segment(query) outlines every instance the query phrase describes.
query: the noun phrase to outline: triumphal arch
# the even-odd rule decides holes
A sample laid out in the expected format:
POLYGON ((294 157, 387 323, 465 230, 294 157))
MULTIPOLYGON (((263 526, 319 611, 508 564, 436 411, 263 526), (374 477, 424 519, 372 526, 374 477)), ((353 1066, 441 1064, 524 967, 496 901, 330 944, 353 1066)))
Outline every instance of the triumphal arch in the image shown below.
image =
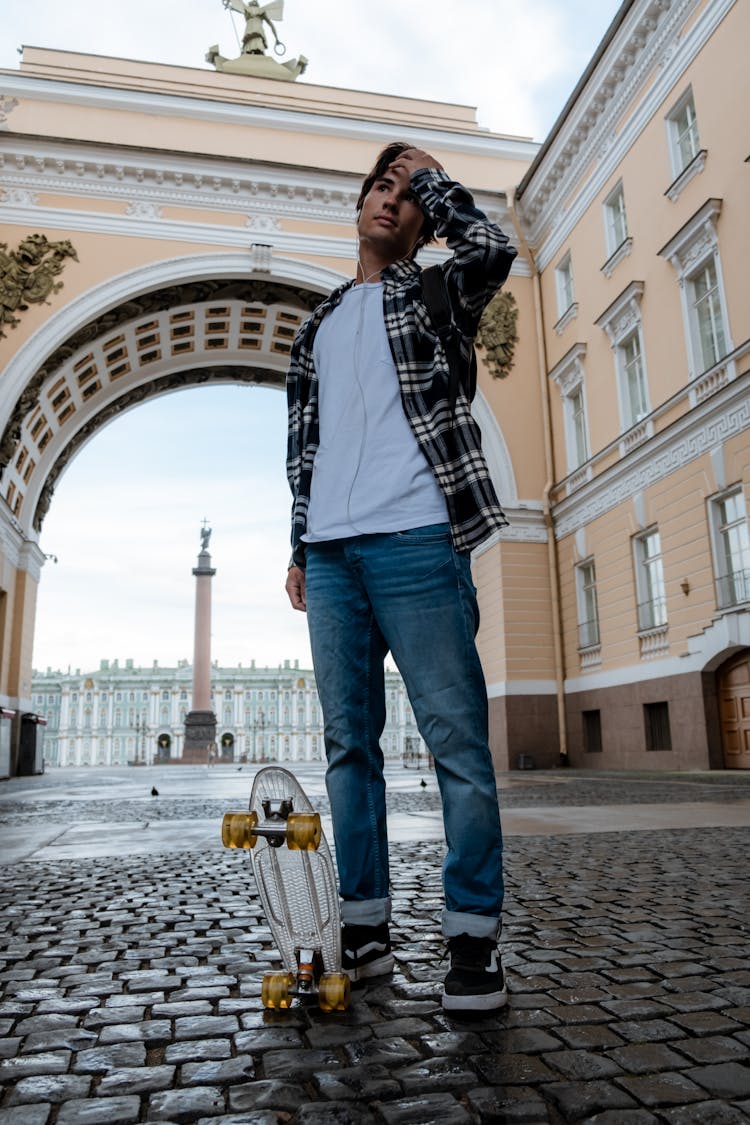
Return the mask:
MULTIPOLYGON (((11 764, 17 759, 22 724, 33 719, 30 693, 36 593, 45 561, 37 540, 60 478, 79 450, 114 416, 154 397, 207 381, 283 386, 292 338, 306 312, 354 269, 354 206, 362 177, 382 144, 401 137, 430 151, 474 192, 479 205, 517 241, 506 189, 519 182, 537 147, 528 140, 483 132, 467 107, 337 89, 296 81, 305 57, 283 71, 232 64, 212 51, 192 68, 25 47, 18 70, 0 72, 0 470, 0 705, 12 727, 11 764)), ((542 517, 543 455, 524 435, 529 424, 537 432, 542 405, 537 383, 530 272, 521 252, 508 287, 514 299, 487 330, 475 410, 496 484, 512 518, 512 530, 474 560, 483 611, 482 652, 491 689, 523 671, 525 639, 506 627, 516 582, 546 603, 546 531, 542 517)), ((547 609, 538 616, 542 648, 550 630, 547 609)), ((441 259, 444 247, 425 251, 423 264, 441 259)), ((504 707, 505 690, 495 690, 493 708, 504 707)), ((497 747, 504 745, 501 715, 496 724, 497 747)), ((271 63, 255 36, 256 53, 271 63)))

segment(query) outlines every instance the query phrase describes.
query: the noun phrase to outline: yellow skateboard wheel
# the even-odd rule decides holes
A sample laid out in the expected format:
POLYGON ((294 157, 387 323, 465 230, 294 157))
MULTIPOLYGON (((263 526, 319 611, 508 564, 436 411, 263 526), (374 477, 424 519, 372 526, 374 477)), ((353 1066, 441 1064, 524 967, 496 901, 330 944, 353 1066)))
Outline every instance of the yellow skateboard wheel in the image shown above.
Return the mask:
POLYGON ((222 823, 222 842, 225 847, 230 848, 252 849, 257 841, 257 835, 254 830, 258 822, 258 813, 254 811, 249 813, 228 813, 224 815, 222 823))
POLYGON ((349 975, 343 972, 324 973, 319 980, 319 993, 318 1000, 320 1009, 327 1012, 338 1011, 344 1011, 349 1007, 351 989, 349 975))
POLYGON ((321 819, 319 813, 291 813, 287 820, 287 845, 290 850, 317 850, 321 841, 322 833, 321 819))
POLYGON ((261 997, 264 1008, 271 1009, 287 1009, 291 1007, 293 996, 292 991, 294 984, 294 975, 289 972, 282 973, 268 973, 263 976, 261 997))

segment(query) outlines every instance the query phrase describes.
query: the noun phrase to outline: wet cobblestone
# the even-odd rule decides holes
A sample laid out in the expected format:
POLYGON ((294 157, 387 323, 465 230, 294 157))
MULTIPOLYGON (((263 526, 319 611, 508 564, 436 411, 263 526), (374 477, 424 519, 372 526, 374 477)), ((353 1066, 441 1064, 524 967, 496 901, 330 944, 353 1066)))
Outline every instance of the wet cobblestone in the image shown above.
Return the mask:
MULTIPOLYGON (((750 778, 723 773, 685 773, 642 776, 636 773, 611 775, 597 771, 594 776, 576 770, 573 783, 569 785, 567 771, 535 771, 514 775, 499 784, 501 806, 508 809, 544 807, 593 807, 620 804, 676 804, 695 801, 734 802, 750 799, 750 778)), ((82 798, 75 800, 72 811, 76 821, 92 823, 150 823, 173 820, 220 819, 228 808, 225 800, 171 797, 163 791, 157 800, 147 796, 136 799, 109 799, 104 817, 101 801, 82 798)), ((24 800, 15 799, 12 791, 0 794, 0 815, 4 823, 11 824, 38 818, 64 822, 71 817, 71 802, 54 799, 54 788, 49 793, 24 800)), ((436 811, 441 807, 434 774, 424 770, 414 776, 415 788, 387 793, 388 813, 408 813, 436 811), (421 779, 426 779, 426 789, 418 785, 421 779)), ((329 804, 322 781, 309 791, 315 800, 315 807, 324 815, 329 813, 329 804)))
MULTIPOLYGON (((301 1005, 284 1014, 262 1011, 259 979, 277 960, 253 886, 247 857, 218 851, 20 863, 0 868, 0 1083, 0 1125, 134 1125, 138 1122, 227 1122, 231 1125, 419 1125, 494 1122, 540 1125, 582 1121, 609 1125, 750 1122, 750 885, 747 872, 750 828, 693 829, 546 837, 510 837, 506 843, 508 889, 503 948, 510 998, 506 1011, 486 1018, 458 1019, 440 1009, 444 949, 439 935, 441 846, 433 842, 393 844, 395 970, 391 977, 356 990, 350 1011, 333 1016, 301 1005)), ((501 796, 532 805, 733 800, 750 795, 750 784, 689 780, 610 778, 557 783, 552 779, 516 783, 501 796)), ((227 801, 132 802, 77 802, 75 820, 133 819, 133 806, 164 817, 222 815, 227 801)), ((42 799, 0 800, 0 813, 71 821, 70 804, 54 801, 51 785, 42 799)), ((429 808, 436 794, 410 790, 394 796, 410 808, 429 808)))

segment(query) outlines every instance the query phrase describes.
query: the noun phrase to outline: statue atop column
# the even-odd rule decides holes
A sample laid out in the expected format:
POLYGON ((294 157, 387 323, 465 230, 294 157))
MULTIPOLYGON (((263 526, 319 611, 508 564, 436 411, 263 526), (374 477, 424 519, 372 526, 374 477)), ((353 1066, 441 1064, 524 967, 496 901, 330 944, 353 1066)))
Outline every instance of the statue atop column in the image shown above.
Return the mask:
POLYGON ((201 553, 207 552, 211 536, 212 530, 205 519, 204 520, 200 530, 201 544, 201 553))
POLYGON ((305 71, 308 60, 303 56, 282 64, 268 55, 268 42, 264 27, 269 28, 274 40, 274 54, 283 55, 287 49, 278 36, 274 20, 280 22, 283 18, 283 0, 277 0, 261 5, 258 0, 222 0, 225 9, 235 11, 244 17, 245 25, 240 56, 235 59, 227 59, 219 53, 218 44, 211 47, 206 56, 206 61, 212 64, 220 72, 292 81, 305 71))

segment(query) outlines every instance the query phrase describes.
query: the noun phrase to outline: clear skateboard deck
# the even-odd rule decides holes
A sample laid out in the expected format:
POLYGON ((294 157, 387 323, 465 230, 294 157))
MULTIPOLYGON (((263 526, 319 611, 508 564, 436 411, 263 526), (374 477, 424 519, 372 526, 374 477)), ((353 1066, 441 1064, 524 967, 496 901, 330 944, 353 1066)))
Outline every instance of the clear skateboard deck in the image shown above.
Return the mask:
POLYGON ((265 1008, 289 1008, 295 996, 313 997, 324 1011, 346 1010, 350 997, 350 979, 341 969, 341 933, 338 894, 332 856, 319 817, 294 775, 280 766, 260 768, 253 782, 248 813, 226 813, 221 827, 224 846, 249 850, 259 894, 274 940, 281 955, 284 971, 264 975, 261 995, 265 1008))

